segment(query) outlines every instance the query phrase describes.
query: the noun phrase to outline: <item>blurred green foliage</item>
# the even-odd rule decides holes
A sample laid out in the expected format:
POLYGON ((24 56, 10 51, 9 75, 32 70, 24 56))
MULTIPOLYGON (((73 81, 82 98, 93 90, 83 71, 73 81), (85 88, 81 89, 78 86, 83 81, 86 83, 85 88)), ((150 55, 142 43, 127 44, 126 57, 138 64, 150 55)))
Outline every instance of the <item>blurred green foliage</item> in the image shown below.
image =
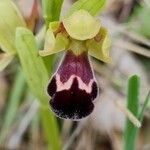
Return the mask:
MULTIPOLYGON (((139 103, 140 85, 140 79, 137 75, 133 75, 128 79, 127 92, 127 108, 132 112, 135 117, 141 121, 142 121, 143 116, 146 108, 147 107, 150 100, 150 90, 148 93, 146 97, 143 105, 141 109, 139 103)), ((133 125, 130 121, 131 120, 126 119, 126 122, 124 132, 124 137, 123 141, 124 145, 123 149, 126 150, 136 150, 137 147, 136 146, 137 132, 138 134, 139 129, 133 125)))

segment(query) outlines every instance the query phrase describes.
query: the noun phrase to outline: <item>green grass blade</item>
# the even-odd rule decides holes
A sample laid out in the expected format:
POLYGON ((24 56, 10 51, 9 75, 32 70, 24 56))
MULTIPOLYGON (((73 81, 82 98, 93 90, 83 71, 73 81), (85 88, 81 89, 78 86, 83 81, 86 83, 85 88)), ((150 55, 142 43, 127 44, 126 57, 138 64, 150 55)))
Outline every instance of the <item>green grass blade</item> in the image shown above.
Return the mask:
POLYGON ((16 46, 19 58, 28 84, 30 88, 34 94, 40 101, 41 105, 45 107, 44 110, 41 108, 42 109, 41 113, 42 115, 41 117, 43 125, 44 132, 48 143, 49 149, 51 146, 51 149, 58 150, 60 149, 59 139, 57 123, 56 124, 56 119, 48 108, 48 98, 46 95, 46 87, 48 83, 48 79, 49 79, 47 70, 41 57, 38 56, 38 53, 35 39, 32 33, 32 32, 25 28, 17 28, 16 35, 16 46))
POLYGON ((100 12, 103 7, 105 3, 105 0, 79 0, 73 4, 69 9, 67 12, 66 17, 70 16, 72 13, 78 10, 83 9, 87 10, 91 15, 95 16, 100 12))
POLYGON ((8 105, 7 109, 5 113, 4 119, 3 122, 4 120, 1 130, 0 138, 0 142, 1 144, 4 140, 7 134, 7 132, 11 125, 15 117, 20 101, 25 89, 25 80, 22 72, 20 71, 22 70, 19 70, 16 75, 15 80, 12 87, 8 101, 8 105))
MULTIPOLYGON (((137 117, 138 116, 139 106, 139 92, 140 80, 138 76, 134 75, 135 76, 130 77, 128 81, 127 94, 127 107, 134 115, 135 116, 137 117)), ((128 119, 126 121, 124 133, 124 150, 134 150, 135 148, 135 143, 137 130, 137 126, 136 128, 128 119)))

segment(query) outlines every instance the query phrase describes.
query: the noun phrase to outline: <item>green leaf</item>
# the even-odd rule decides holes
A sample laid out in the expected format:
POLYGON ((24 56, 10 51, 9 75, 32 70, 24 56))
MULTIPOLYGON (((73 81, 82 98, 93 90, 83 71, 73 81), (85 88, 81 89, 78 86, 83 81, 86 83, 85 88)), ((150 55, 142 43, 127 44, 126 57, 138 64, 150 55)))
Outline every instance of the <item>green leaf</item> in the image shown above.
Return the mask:
POLYGON ((25 26, 25 23, 22 17, 17 8, 13 2, 9 0, 1 0, 0 3, 0 47, 1 47, 3 51, 7 52, 11 52, 15 53, 16 50, 15 45, 15 33, 16 27, 23 26, 25 26))
POLYGON ((14 57, 14 55, 10 53, 2 53, 4 54, 0 54, 0 71, 3 71, 12 60, 14 57))
POLYGON ((2 127, 1 130, 0 139, 0 143, 2 143, 5 139, 5 138, 9 131, 9 129, 11 126, 14 119, 20 102, 26 86, 25 81, 23 74, 21 70, 18 71, 13 84, 12 87, 11 91, 9 95, 8 104, 5 114, 2 127))
POLYGON ((52 113, 48 108, 48 98, 46 95, 46 87, 48 83, 48 73, 43 61, 41 57, 38 56, 38 53, 35 39, 32 33, 32 32, 25 28, 19 27, 16 32, 16 39, 15 41, 18 54, 27 82, 31 90, 34 94, 40 101, 41 105, 41 117, 44 129, 44 132, 48 143, 50 148, 52 149, 59 150, 60 148, 59 138, 58 133, 58 129, 56 121, 56 119, 52 113), (46 120, 45 118, 46 116, 46 120))
POLYGON ((56 21, 59 20, 59 19, 61 8, 63 1, 64 0, 42 0, 42 6, 43 14, 46 24, 47 29, 49 27, 49 23, 52 21, 56 21))
MULTIPOLYGON (((127 96, 127 108, 132 112, 135 117, 138 117, 139 105, 139 92, 140 82, 140 78, 136 75, 134 75, 130 77, 128 81, 127 96)), ((137 131, 137 127, 136 127, 127 119, 126 121, 124 133, 124 150, 134 150, 135 148, 135 143, 137 131)))
POLYGON ((16 46, 19 57, 23 68, 23 70, 27 79, 27 81, 32 91, 35 95, 41 99, 44 97, 45 101, 47 98, 47 97, 45 94, 46 84, 47 86, 48 80, 48 74, 43 62, 42 58, 38 57, 38 53, 36 43, 33 34, 27 29, 19 27, 16 32, 16 46))
POLYGON ((96 16, 101 10, 105 3, 105 0, 79 0, 73 4, 69 9, 67 12, 66 17, 70 16, 72 14, 76 11, 82 9, 83 9, 89 12, 91 15, 96 16))

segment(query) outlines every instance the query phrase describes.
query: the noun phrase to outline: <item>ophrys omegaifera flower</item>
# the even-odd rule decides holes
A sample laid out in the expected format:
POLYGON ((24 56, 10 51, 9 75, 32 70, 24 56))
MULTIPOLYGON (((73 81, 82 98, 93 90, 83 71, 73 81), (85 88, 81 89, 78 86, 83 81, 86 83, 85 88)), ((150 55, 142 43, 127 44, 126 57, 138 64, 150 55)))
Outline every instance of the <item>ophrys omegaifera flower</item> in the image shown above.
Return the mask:
POLYGON ((89 54, 90 55, 102 61, 106 62, 110 61, 108 50, 109 50, 110 42, 107 36, 107 30, 101 26, 100 22, 91 16, 87 11, 83 10, 79 10, 71 15, 70 17, 64 19, 60 22, 54 22, 50 23, 50 26, 46 34, 44 50, 39 52, 40 56, 44 56, 56 53, 64 50, 66 51, 62 60, 57 70, 52 77, 48 85, 47 92, 51 97, 50 104, 52 109, 56 114, 58 116, 62 118, 76 119, 80 119, 89 115, 93 111, 94 107, 94 101, 98 95, 98 88, 93 72, 90 62, 89 54))

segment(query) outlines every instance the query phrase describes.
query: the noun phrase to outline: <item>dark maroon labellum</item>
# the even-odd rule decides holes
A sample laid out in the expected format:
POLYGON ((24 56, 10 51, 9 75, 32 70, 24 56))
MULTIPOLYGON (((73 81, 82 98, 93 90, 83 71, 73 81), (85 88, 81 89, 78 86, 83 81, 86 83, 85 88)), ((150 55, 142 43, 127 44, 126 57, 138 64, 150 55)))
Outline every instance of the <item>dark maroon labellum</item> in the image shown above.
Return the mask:
POLYGON ((87 52, 83 52, 79 55, 75 55, 71 50, 68 50, 65 55, 61 64, 49 83, 48 88, 47 90, 52 99, 50 100, 50 104, 52 109, 56 114, 58 116, 62 118, 75 119, 80 119, 87 116, 93 111, 94 107, 93 101, 97 96, 98 90, 89 61, 88 55, 87 52))

